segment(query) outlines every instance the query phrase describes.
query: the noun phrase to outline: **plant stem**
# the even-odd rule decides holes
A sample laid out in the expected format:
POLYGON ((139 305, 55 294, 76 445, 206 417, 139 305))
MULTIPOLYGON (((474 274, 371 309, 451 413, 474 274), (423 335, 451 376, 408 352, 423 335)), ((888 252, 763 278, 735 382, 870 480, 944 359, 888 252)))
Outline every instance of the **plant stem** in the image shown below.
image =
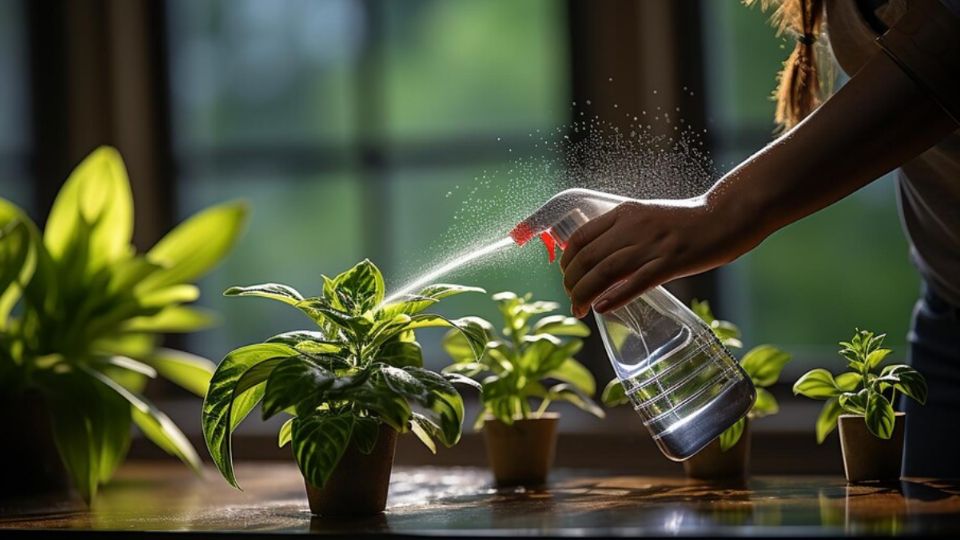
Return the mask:
POLYGON ((541 418, 545 412, 551 401, 548 399, 543 399, 540 406, 536 411, 535 418, 541 418))

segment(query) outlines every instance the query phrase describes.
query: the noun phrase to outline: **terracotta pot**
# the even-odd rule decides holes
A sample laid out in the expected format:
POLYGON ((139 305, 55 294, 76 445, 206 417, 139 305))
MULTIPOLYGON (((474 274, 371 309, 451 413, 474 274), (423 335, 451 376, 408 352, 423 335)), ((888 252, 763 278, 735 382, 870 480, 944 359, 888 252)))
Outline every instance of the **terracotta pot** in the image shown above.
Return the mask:
POLYGON ((27 496, 43 496, 52 500, 65 500, 77 497, 71 488, 72 484, 56 448, 46 401, 38 391, 33 390, 19 394, 0 397, 0 425, 9 438, 10 443, 0 444, 0 499, 15 498, 27 496))
POLYGON ((684 470, 687 476, 691 478, 706 480, 724 480, 745 478, 749 472, 750 444, 750 423, 747 419, 741 437, 736 444, 725 452, 721 450, 719 438, 715 439, 703 449, 683 463, 684 470))
POLYGON ((492 417, 485 418, 483 430, 487 454, 498 486, 536 486, 545 484, 554 459, 559 415, 552 413, 545 413, 540 418, 518 419, 510 426, 492 417))
POLYGON ((385 509, 397 438, 397 432, 385 424, 381 424, 377 442, 372 452, 368 455, 361 454, 352 440, 341 460, 322 489, 312 486, 309 482, 305 482, 310 509, 315 515, 330 516, 367 516, 379 514, 385 509))
POLYGON ((862 416, 852 415, 840 415, 839 420, 839 431, 846 478, 850 482, 899 480, 901 471, 904 435, 905 413, 899 412, 895 414, 894 430, 890 439, 881 439, 870 433, 862 416))

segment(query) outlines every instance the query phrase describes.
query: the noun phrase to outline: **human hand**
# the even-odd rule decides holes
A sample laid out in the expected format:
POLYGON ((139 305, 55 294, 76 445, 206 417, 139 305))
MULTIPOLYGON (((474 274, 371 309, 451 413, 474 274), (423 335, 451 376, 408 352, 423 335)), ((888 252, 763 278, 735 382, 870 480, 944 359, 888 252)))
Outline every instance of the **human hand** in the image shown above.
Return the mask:
POLYGON ((730 262, 762 241, 749 233, 751 214, 742 208, 730 209, 709 202, 705 197, 681 200, 631 201, 621 204, 605 214, 584 224, 570 237, 560 262, 564 277, 564 286, 573 303, 572 310, 577 317, 583 317, 593 304, 599 313, 620 307, 647 289, 677 278, 705 271, 730 262))

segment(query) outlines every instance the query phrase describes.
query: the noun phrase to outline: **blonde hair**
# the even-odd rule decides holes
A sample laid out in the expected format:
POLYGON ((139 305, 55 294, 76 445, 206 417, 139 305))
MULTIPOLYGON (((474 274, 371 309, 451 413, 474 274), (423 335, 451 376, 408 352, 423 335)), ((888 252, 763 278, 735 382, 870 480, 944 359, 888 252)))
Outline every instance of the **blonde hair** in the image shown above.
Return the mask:
POLYGON ((824 15, 824 0, 743 0, 747 6, 759 4, 764 11, 775 5, 771 21, 778 31, 778 35, 788 34, 796 37, 796 44, 778 76, 778 85, 773 95, 776 102, 775 120, 781 130, 790 129, 820 105, 822 93, 817 59, 816 42, 821 38, 824 15))

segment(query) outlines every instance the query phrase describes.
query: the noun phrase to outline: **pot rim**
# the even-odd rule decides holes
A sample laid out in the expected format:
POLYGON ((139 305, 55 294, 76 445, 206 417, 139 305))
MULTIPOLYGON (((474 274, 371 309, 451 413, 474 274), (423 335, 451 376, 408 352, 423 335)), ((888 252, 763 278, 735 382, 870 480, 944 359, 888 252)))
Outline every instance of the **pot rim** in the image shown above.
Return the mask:
MULTIPOLYGON (((560 413, 548 411, 536 417, 525 418, 516 416, 513 418, 514 422, 534 422, 546 420, 556 420, 562 417, 560 413)), ((500 421, 496 417, 488 413, 485 413, 483 418, 484 422, 491 421, 500 421)))
MULTIPOLYGON (((843 413, 837 418, 841 419, 856 418, 864 419, 866 416, 862 415, 843 413)), ((905 417, 907 413, 899 411, 895 411, 895 417, 905 417)))

